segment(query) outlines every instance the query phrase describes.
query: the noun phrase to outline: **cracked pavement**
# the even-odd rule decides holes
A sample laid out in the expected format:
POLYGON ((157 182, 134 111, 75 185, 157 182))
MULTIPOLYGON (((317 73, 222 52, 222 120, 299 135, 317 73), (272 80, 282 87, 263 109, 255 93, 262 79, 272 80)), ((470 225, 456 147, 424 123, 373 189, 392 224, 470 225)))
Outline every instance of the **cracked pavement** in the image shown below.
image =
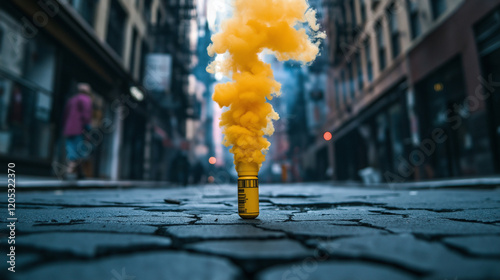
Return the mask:
MULTIPOLYGON (((210 185, 199 187, 160 189, 91 189, 56 191, 22 191, 17 194, 16 255, 16 273, 8 272, 6 261, 2 262, 2 279, 183 279, 286 279, 290 280, 327 279, 500 279, 500 189, 468 189, 400 190, 333 187, 325 184, 295 184, 291 185, 260 185, 260 216, 254 220, 241 220, 237 214, 236 185, 210 185)), ((6 250, 8 233, 5 226, 1 229, 2 249, 6 250)))

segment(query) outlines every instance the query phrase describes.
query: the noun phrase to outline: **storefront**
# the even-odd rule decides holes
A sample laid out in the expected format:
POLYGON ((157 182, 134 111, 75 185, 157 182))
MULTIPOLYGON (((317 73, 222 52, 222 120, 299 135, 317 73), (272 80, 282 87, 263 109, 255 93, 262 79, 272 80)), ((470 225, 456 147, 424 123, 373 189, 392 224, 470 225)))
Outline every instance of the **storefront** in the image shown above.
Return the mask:
POLYGON ((41 34, 29 39, 21 32, 22 24, 6 10, 2 9, 0 13, 0 157, 7 157, 15 162, 25 161, 43 163, 50 163, 52 152, 53 133, 54 127, 51 120, 53 110, 54 88, 54 81, 56 70, 56 48, 46 35, 41 34))
MULTIPOLYGON (((374 175, 386 181, 392 178, 385 178, 384 173, 389 172, 393 174, 399 174, 399 167, 407 161, 411 146, 407 101, 408 90, 406 80, 398 83, 371 106, 364 111, 360 113, 358 117, 334 134, 335 144, 335 180, 348 180, 361 181, 360 171, 369 167, 374 175)), ((413 174, 411 174, 409 179, 413 178, 413 174)))
POLYGON ((500 88, 500 8, 498 8, 475 25, 475 33, 482 73, 482 77, 489 83, 483 87, 484 93, 489 96, 486 102, 489 120, 488 127, 488 131, 491 144, 491 149, 495 163, 495 172, 500 173, 500 88))
POLYGON ((443 130, 447 140, 442 143, 436 143, 435 152, 429 155, 429 159, 428 163, 425 167, 422 178, 427 179, 461 176, 474 173, 472 162, 467 159, 467 155, 472 153, 472 147, 467 125, 464 118, 467 118, 467 108, 463 107, 466 96, 461 56, 457 56, 437 69, 417 84, 415 86, 420 127, 420 134, 422 139, 431 139, 432 133, 436 129, 443 130))
MULTIPOLYGON (((486 110, 480 108, 481 98, 474 95, 467 95, 463 69, 462 56, 456 56, 427 76, 415 86, 418 98, 420 133, 422 139, 431 138, 432 131, 441 130, 446 140, 441 143, 436 143, 435 153, 430 154, 428 164, 422 174, 424 179, 467 176, 490 175, 494 173, 493 137, 490 137, 494 119, 494 110, 487 114, 486 110), (492 123, 488 125, 488 115, 492 123)), ((493 107, 494 97, 485 104, 493 107)))
POLYGON ((113 157, 111 148, 114 131, 103 132, 102 128, 103 121, 118 122, 112 108, 112 102, 118 98, 113 96, 113 86, 89 67, 86 61, 73 52, 45 28, 28 30, 27 17, 15 5, 3 1, 0 5, 0 162, 14 162, 21 168, 20 173, 27 175, 57 176, 59 172, 65 170, 66 158, 62 129, 64 125, 64 109, 67 102, 76 92, 76 84, 82 82, 89 83, 93 90, 93 116, 92 121, 93 139, 87 139, 91 152, 83 167, 87 176, 107 178, 111 176, 110 163, 113 157))
POLYGON ((124 127, 122 149, 121 147, 120 156, 123 160, 120 169, 120 178, 138 180, 143 179, 145 146, 146 126, 147 123, 146 114, 143 110, 136 110, 138 109, 129 111, 127 125, 124 127))

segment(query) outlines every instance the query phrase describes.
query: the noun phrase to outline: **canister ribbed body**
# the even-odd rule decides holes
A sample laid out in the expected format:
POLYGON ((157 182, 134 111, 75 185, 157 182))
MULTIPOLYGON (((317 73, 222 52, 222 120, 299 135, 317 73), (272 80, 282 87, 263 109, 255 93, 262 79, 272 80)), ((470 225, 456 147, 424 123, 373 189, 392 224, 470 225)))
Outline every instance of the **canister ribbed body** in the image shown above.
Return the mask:
POLYGON ((256 218, 259 214, 259 201, 258 178, 255 176, 242 176, 238 178, 238 212, 240 217, 244 219, 249 219, 256 218))

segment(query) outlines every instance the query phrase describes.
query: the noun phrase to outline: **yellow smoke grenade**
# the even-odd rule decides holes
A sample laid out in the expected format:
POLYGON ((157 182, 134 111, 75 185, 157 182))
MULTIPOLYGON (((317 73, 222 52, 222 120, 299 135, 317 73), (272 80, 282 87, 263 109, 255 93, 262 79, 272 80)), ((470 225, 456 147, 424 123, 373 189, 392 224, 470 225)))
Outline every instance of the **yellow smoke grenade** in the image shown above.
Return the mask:
POLYGON ((318 32, 319 26, 316 22, 315 11, 310 8, 306 0, 235 0, 233 15, 222 22, 220 32, 212 36, 212 43, 207 49, 210 56, 217 54, 224 54, 224 60, 215 60, 207 67, 207 71, 211 73, 218 72, 232 78, 231 82, 216 85, 212 99, 221 107, 229 107, 226 111, 221 114, 220 123, 224 136, 223 144, 227 146, 233 146, 230 150, 233 154, 235 163, 254 164, 260 167, 265 158, 265 154, 271 143, 264 137, 274 134, 274 127, 271 121, 279 119, 278 115, 267 101, 280 94, 280 85, 274 78, 271 65, 260 60, 259 55, 264 51, 273 53, 279 61, 294 60, 305 63, 312 62, 319 53, 319 40, 326 37, 323 32, 318 32), (310 28, 308 33, 305 28, 310 28))

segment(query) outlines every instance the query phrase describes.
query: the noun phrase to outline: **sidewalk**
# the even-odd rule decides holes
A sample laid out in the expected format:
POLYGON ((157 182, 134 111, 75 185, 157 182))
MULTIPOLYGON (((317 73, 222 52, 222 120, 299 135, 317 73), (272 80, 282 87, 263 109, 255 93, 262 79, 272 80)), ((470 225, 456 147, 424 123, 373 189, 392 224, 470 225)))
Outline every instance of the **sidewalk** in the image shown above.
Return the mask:
POLYGON ((334 182, 334 185, 338 185, 360 187, 399 189, 424 189, 447 188, 467 188, 471 187, 478 188, 491 188, 500 187, 500 176, 489 176, 487 177, 463 178, 440 179, 421 181, 393 182, 395 183, 366 184, 355 182, 334 182))
MULTIPOLYGON (((168 182, 135 180, 123 180, 115 181, 99 179, 71 180, 60 180, 55 177, 44 177, 22 176, 16 176, 16 187, 24 189, 41 190, 83 188, 114 188, 118 187, 123 188, 137 188, 175 187, 176 185, 168 182)), ((428 181, 412 182, 372 184, 365 184, 357 182, 345 182, 339 181, 325 182, 319 183, 325 185, 338 186, 368 188, 381 189, 424 189, 447 188, 491 188, 500 187, 500 176, 492 176, 488 177, 469 178, 451 179, 443 179, 428 181)), ((0 174, 0 176, 7 177, 7 174, 0 174)))
MULTIPOLYGON (((106 279, 222 279, 295 280, 344 279, 500 279, 500 189, 455 189, 401 190, 333 187, 323 184, 277 184, 260 186, 260 216, 254 220, 241 220, 237 214, 237 193, 234 185, 212 185, 182 188, 147 188, 34 191, 16 193, 16 273, 7 272, 6 256, 0 266, 2 279, 49 279, 53 280, 106 279)), ((4 226, 0 232, 4 254, 9 233, 4 226)), ((1 206, 8 208, 4 199, 1 206)))
MULTIPOLYGON (((18 176, 16 178, 16 188, 24 190, 42 190, 65 189, 97 188, 151 188, 160 187, 174 186, 176 185, 168 182, 156 181, 130 180, 119 180, 117 181, 101 179, 68 180, 61 180, 55 177, 18 176)), ((0 176, 7 178, 7 174, 0 174, 0 176)))

